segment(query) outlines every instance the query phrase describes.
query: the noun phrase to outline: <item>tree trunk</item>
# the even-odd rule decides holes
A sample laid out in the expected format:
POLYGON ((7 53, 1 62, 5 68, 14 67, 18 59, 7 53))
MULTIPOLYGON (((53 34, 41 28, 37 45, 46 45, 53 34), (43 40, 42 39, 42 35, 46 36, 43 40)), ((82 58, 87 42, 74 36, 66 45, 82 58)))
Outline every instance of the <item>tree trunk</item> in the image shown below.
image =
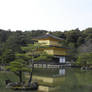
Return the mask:
POLYGON ((30 73, 30 77, 28 82, 28 86, 30 86, 32 81, 32 75, 33 71, 31 72, 30 73))
POLYGON ((22 83, 23 82, 22 77, 22 71, 19 71, 19 82, 22 83))
POLYGON ((32 77, 34 66, 33 61, 32 64, 32 71, 30 73, 30 77, 28 82, 28 86, 31 86, 32 78, 32 77))

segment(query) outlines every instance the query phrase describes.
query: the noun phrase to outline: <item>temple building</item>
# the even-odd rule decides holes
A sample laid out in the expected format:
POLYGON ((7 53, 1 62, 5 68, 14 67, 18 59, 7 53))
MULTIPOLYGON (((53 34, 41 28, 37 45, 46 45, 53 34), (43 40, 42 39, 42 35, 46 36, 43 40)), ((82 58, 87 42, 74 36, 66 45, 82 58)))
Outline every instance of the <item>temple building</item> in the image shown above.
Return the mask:
POLYGON ((64 39, 54 36, 48 33, 47 34, 39 37, 35 38, 36 42, 37 40, 39 44, 40 43, 44 45, 47 45, 47 48, 43 48, 44 51, 51 55, 55 56, 55 58, 57 58, 59 63, 66 63, 66 58, 68 54, 67 53, 68 49, 62 46, 62 41, 63 43, 64 39))

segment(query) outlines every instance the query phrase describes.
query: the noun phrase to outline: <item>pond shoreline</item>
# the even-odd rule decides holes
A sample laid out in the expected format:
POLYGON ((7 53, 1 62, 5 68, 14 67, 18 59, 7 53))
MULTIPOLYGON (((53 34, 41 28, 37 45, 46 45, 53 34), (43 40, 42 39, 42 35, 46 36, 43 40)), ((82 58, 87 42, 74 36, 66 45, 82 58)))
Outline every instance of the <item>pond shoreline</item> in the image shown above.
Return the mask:
MULTIPOLYGON (((65 92, 83 92, 81 91, 86 92, 92 92, 89 90, 92 90, 92 71, 83 71, 78 67, 75 68, 74 66, 72 67, 64 67, 60 69, 58 68, 46 68, 48 69, 44 68, 43 69, 41 68, 37 69, 37 67, 34 71, 33 76, 33 81, 38 82, 39 86, 39 90, 46 90, 43 92, 46 92, 47 89, 47 92, 52 92, 53 89, 53 92, 62 92, 60 91, 65 92)), ((17 76, 16 76, 11 72, 7 71, 9 72, 4 73, 6 72, 0 72, 0 78, 2 81, 2 83, 0 88, 0 92, 15 92, 14 90, 10 89, 6 89, 5 87, 5 83, 4 79, 5 80, 8 78, 12 80, 14 82, 19 81, 17 80, 17 76)), ((29 77, 27 75, 27 73, 25 78, 26 80, 26 82, 29 77)), ((38 92, 38 90, 34 91, 30 91, 33 92, 38 92)), ((25 90, 24 92, 29 92, 25 90)), ((17 92, 20 92, 18 89, 17 92)))

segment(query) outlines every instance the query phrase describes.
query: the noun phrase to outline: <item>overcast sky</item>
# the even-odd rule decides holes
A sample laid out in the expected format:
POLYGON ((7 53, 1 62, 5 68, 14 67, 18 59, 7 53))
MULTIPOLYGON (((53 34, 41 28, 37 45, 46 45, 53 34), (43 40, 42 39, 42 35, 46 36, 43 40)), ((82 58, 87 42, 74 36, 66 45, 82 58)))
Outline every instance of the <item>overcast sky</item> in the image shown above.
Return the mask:
POLYGON ((57 31, 61 30, 61 31, 73 29, 77 28, 84 29, 88 27, 92 27, 92 0, 0 0, 0 29, 6 29, 17 30, 30 30, 35 29, 33 30, 42 29, 50 31, 54 31, 57 30, 57 31))

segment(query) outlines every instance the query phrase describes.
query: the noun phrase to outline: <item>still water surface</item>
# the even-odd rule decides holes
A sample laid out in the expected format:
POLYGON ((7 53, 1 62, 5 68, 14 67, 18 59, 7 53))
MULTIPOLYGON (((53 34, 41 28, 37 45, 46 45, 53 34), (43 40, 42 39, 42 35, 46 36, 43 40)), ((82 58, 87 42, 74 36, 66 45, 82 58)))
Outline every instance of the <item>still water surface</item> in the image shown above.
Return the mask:
MULTIPOLYGON (((44 83, 45 85, 45 82, 47 87, 48 85, 54 88, 56 88, 56 89, 52 91, 54 92, 92 92, 92 70, 86 71, 82 71, 79 69, 69 68, 65 68, 67 69, 35 69, 34 74, 34 76, 36 76, 40 78, 40 76, 42 80, 42 78, 45 79, 43 78, 47 79, 49 78, 55 80, 52 82, 51 83, 49 79, 49 82, 48 80, 44 81, 43 85, 44 83)), ((6 89, 5 86, 4 80, 10 78, 11 78, 13 82, 14 81, 18 78, 13 74, 9 73, 0 72, 0 92, 17 92, 9 89, 6 89)), ((19 92, 29 92, 27 91, 16 91, 19 92)), ((28 91, 31 92, 39 92, 37 91, 28 91)))

